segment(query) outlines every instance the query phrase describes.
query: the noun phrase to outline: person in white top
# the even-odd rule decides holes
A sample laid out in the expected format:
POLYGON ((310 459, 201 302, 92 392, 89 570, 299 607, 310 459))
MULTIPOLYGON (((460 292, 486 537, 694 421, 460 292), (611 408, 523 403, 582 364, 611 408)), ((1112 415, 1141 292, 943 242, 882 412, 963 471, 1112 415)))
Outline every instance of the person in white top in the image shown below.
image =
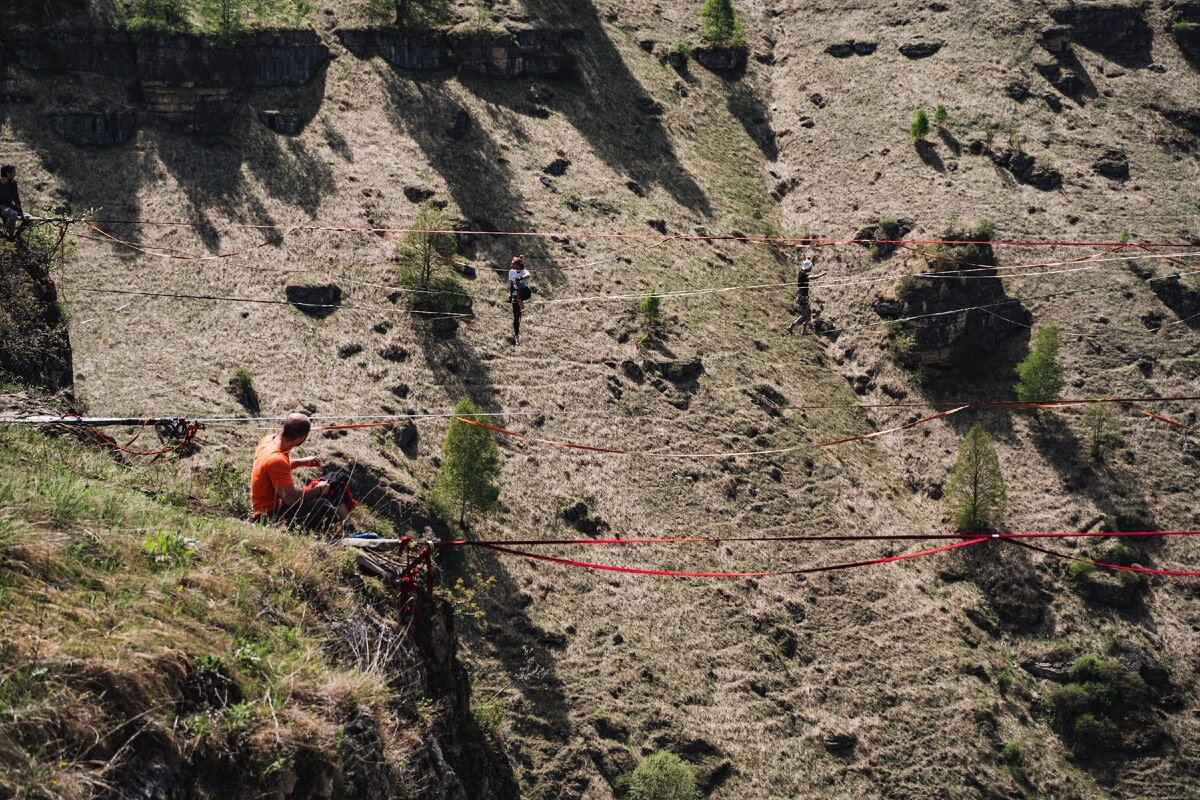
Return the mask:
POLYGON ((524 266, 523 256, 519 255, 512 259, 508 276, 509 301, 513 309, 514 346, 519 344, 520 330, 520 324, 523 313, 524 300, 528 299, 532 292, 528 284, 528 278, 532 275, 524 266))

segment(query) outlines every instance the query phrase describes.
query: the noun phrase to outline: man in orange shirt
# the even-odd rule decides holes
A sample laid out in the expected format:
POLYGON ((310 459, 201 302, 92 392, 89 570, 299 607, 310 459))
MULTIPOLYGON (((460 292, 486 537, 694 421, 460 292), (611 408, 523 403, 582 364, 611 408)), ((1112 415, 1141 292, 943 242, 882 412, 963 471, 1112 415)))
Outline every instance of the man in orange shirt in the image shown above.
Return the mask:
POLYGON ((304 414, 292 414, 287 417, 281 433, 265 436, 256 447, 250 481, 251 504, 254 520, 277 520, 317 530, 339 525, 347 519, 350 512, 346 504, 336 505, 329 498, 333 487, 322 480, 312 487, 301 489, 295 485, 292 475, 293 470, 306 467, 321 467, 321 460, 315 456, 292 459, 289 452, 305 441, 311 429, 311 421, 304 414))

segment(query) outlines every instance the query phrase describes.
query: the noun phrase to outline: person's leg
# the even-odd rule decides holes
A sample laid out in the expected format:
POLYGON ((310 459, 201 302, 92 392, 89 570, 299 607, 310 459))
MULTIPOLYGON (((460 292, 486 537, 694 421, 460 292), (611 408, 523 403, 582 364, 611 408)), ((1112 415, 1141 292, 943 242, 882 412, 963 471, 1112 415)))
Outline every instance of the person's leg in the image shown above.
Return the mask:
POLYGON ((338 513, 338 509, 327 498, 314 498, 282 510, 280 516, 289 526, 296 526, 310 530, 317 531, 325 530, 336 524, 341 522, 338 513))
POLYGON ((514 340, 519 340, 520 330, 520 325, 522 313, 522 307, 520 301, 513 302, 513 322, 514 340))

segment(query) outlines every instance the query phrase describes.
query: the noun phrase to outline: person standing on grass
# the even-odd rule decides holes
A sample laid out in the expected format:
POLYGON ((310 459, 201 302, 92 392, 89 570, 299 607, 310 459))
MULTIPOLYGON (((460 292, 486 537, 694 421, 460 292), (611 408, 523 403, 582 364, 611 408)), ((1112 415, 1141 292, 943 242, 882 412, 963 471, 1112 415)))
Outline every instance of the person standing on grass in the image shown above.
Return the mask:
POLYGON ((19 220, 23 222, 32 218, 22 208, 16 176, 16 167, 10 163, 0 167, 0 218, 3 222, 6 238, 10 241, 14 241, 16 236, 16 224, 19 220))
POLYGON ((296 469, 322 466, 318 456, 293 459, 289 452, 305 442, 311 429, 311 422, 305 414, 292 414, 287 417, 280 433, 266 435, 256 447, 250 481, 251 504, 254 521, 279 521, 314 530, 325 530, 341 526, 349 518, 350 510, 344 496, 330 499, 335 489, 324 480, 303 489, 296 487, 291 473, 296 469))
POLYGON ((509 301, 512 306, 513 314, 514 347, 520 344, 520 325, 524 307, 524 301, 531 297, 532 291, 528 284, 528 280, 531 274, 524 266, 523 256, 519 255, 512 259, 508 276, 508 283, 509 301))

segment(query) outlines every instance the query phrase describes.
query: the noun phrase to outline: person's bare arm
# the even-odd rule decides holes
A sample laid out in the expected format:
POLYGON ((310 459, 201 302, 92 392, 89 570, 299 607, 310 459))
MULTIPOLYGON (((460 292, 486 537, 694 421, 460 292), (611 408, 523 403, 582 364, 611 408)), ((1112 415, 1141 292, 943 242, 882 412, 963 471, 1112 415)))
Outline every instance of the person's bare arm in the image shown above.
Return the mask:
POLYGON ((322 466, 322 462, 318 456, 310 456, 302 458, 292 459, 291 464, 292 470, 308 467, 318 467, 322 466))
POLYGON ((276 488, 276 496, 283 504, 288 506, 311 499, 325 497, 330 493, 331 487, 326 481, 322 481, 312 488, 300 489, 293 485, 276 488))

